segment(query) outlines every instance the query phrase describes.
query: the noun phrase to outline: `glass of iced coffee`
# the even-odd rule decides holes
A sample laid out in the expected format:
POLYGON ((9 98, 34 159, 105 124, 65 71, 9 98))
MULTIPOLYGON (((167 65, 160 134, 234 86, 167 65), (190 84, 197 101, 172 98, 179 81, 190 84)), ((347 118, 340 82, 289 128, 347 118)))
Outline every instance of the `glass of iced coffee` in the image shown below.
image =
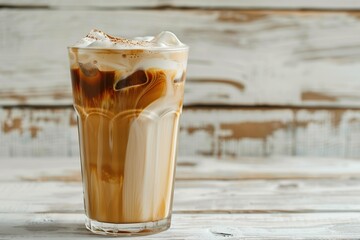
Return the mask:
POLYGON ((107 235, 129 235, 150 234, 170 228, 178 127, 179 119, 182 108, 188 51, 188 47, 180 42, 175 35, 169 32, 163 32, 154 37, 149 37, 130 39, 114 37, 97 30, 92 30, 85 38, 68 48, 70 63, 74 105, 78 118, 78 125, 81 165, 86 219, 85 224, 88 229, 95 233, 107 235))

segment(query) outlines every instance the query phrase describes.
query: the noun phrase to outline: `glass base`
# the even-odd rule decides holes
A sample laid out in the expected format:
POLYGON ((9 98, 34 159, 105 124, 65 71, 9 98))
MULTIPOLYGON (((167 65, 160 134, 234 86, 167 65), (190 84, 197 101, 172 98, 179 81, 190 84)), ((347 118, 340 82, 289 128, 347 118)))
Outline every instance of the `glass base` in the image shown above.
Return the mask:
POLYGON ((86 216, 85 223, 86 228, 92 232, 96 234, 114 236, 132 236, 147 235, 156 233, 167 230, 170 227, 171 221, 170 217, 160 220, 152 222, 136 223, 130 223, 118 224, 99 222, 91 219, 86 216))

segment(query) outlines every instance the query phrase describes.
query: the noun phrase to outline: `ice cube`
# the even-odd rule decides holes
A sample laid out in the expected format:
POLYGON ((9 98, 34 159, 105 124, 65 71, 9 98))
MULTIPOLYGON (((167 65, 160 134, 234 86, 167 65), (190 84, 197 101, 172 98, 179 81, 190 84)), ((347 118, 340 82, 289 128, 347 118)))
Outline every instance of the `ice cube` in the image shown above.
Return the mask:
POLYGON ((160 33, 151 40, 151 42, 159 46, 166 47, 170 47, 183 46, 184 44, 178 39, 174 33, 168 31, 164 31, 160 33))
POLYGON ((86 63, 79 63, 79 68, 80 66, 81 71, 84 75, 88 77, 92 77, 98 74, 99 71, 96 65, 90 62, 86 63))
POLYGON ((154 49, 165 48, 173 48, 186 46, 178 39, 174 33, 168 31, 164 31, 159 34, 155 37, 150 36, 142 37, 137 37, 133 39, 128 39, 120 37, 115 37, 107 34, 99 30, 94 29, 82 39, 75 44, 74 47, 87 48, 101 48, 124 49, 149 49, 156 48, 154 49))
POLYGON ((97 40, 109 40, 109 39, 108 35, 100 30, 94 29, 92 29, 88 35, 87 34, 86 38, 89 38, 97 40))

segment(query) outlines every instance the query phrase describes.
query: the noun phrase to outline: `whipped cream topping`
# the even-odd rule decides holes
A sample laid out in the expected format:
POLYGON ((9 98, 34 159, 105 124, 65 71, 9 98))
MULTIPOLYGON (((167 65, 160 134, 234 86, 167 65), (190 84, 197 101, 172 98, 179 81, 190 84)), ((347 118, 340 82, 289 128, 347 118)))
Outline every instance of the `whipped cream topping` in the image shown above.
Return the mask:
POLYGON ((154 37, 150 36, 142 37, 137 37, 133 39, 129 39, 120 37, 115 37, 93 28, 87 36, 83 38, 71 47, 82 48, 98 48, 121 49, 142 49, 146 50, 151 49, 175 49, 186 48, 188 47, 178 39, 174 33, 168 31, 164 31, 160 33, 154 37))

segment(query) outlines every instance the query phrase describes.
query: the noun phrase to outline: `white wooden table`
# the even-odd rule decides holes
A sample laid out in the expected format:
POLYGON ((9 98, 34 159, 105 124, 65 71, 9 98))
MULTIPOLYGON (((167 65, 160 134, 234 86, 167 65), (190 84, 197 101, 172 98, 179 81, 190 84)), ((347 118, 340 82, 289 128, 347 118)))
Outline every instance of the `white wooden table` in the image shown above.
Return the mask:
MULTIPOLYGON (((143 239, 317 239, 360 239, 360 160, 308 158, 291 158, 287 157, 225 160, 206 158, 197 159, 189 157, 178 159, 177 176, 175 188, 173 221, 170 230, 158 234, 140 238, 143 239)), ((80 179, 79 160, 75 158, 2 158, 0 172, 0 240, 15 239, 104 239, 104 237, 94 235, 87 231, 84 226, 82 191, 80 179)))

